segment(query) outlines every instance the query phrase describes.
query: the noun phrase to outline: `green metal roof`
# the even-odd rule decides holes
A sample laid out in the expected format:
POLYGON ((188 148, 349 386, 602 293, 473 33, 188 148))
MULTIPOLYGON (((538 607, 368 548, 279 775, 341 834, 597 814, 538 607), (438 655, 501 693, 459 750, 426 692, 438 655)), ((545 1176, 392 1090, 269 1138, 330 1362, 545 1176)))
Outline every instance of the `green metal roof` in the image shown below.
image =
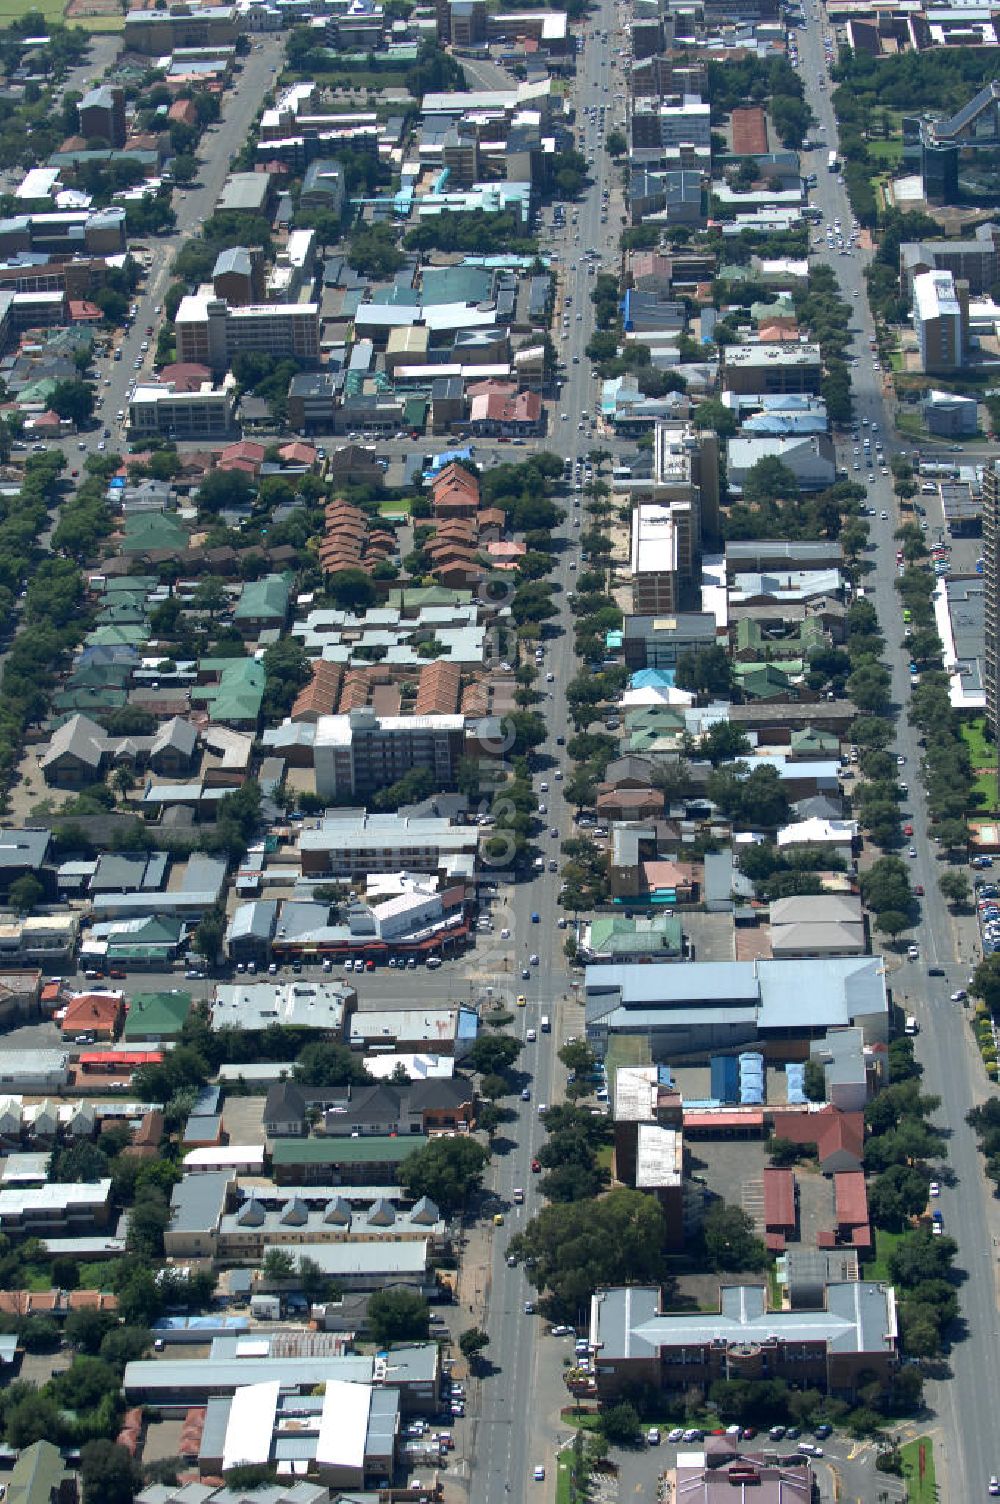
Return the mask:
POLYGON ((375 1135, 355 1137, 346 1135, 303 1139, 283 1139, 275 1141, 272 1147, 272 1162, 275 1166, 337 1163, 400 1162, 415 1149, 420 1147, 427 1141, 421 1136, 404 1137, 375 1135))
POLYGON ((180 551, 186 549, 190 540, 187 530, 174 518, 162 513, 136 513, 126 517, 122 553, 131 553, 164 550, 180 551))
POLYGON ((590 949, 599 954, 609 951, 619 954, 679 954, 682 947, 682 927, 678 916, 671 914, 630 920, 620 915, 595 918, 591 925, 590 949))
POLYGON ((234 620, 252 620, 267 619, 282 625, 287 615, 290 596, 291 582, 289 576, 282 574, 270 574, 258 580, 248 582, 244 585, 239 602, 234 612, 234 620))
POLYGON ((160 1038, 172 1037, 179 1034, 191 1008, 192 1000, 190 993, 178 990, 134 995, 127 1013, 123 1033, 126 1040, 152 1036, 160 1038))

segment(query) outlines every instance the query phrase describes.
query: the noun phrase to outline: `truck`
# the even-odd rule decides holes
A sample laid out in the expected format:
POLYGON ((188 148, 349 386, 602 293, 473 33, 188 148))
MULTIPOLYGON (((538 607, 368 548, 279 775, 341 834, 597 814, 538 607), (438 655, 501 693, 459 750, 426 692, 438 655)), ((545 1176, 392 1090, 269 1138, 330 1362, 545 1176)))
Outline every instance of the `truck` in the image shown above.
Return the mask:
POLYGON ((550 1033, 550 1020, 548 1015, 542 1015, 540 1022, 540 1028, 542 1033, 550 1033))
POLYGON ((828 171, 831 173, 837 173, 839 166, 838 156, 836 151, 831 150, 828 155, 828 171))

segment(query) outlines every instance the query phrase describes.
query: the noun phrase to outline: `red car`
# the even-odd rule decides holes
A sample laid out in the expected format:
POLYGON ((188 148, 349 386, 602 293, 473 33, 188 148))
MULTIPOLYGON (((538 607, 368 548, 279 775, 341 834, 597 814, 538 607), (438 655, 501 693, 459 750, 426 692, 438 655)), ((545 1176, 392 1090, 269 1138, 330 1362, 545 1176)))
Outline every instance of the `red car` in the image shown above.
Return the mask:
POLYGON ((904 835, 912 837, 914 833, 914 829, 912 824, 906 824, 903 828, 904 835))
POLYGON ((913 886, 913 891, 916 896, 924 897, 925 893, 925 889, 923 884, 917 884, 913 886))
POLYGON ((530 1166, 532 1173, 540 1173, 541 1169, 540 1161, 536 1158, 531 1161, 531 1166, 530 1166))

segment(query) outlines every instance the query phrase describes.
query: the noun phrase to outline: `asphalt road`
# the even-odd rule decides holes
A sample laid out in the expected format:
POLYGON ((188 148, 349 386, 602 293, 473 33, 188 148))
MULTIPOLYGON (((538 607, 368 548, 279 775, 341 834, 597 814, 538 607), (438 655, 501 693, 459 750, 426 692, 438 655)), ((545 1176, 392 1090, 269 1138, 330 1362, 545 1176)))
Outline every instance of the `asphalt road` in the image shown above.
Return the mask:
MULTIPOLYGON (((521 1063, 532 1074, 530 1103, 517 1101, 518 1120, 503 1131, 517 1141, 515 1149, 492 1162, 491 1187, 505 1207, 506 1226, 494 1236, 486 1324, 490 1337, 488 1356, 497 1373, 482 1383, 480 1414, 472 1419, 470 1455, 474 1497, 486 1504, 523 1499, 527 1490, 543 1491, 531 1478, 535 1465, 547 1466, 546 1495, 555 1486, 552 1441, 541 1419, 560 1401, 562 1342, 543 1336, 540 1318, 524 1313, 524 1301, 534 1295, 521 1268, 507 1268, 504 1255, 508 1239, 537 1209, 530 1164, 544 1137, 537 1107, 561 1096, 565 1072, 556 1058, 557 1048, 569 1031, 568 978, 562 952, 563 932, 557 929, 559 874, 546 871, 533 881, 514 885, 505 891, 515 957, 521 965, 533 952, 540 957, 527 982, 516 972, 511 987, 526 994, 527 1007, 516 1010, 516 1030, 538 1029, 537 1042, 526 1044, 521 1063), (524 1206, 512 1205, 515 1186, 525 1190, 524 1206), (551 1019, 551 1033, 539 1032, 543 1013, 551 1019)), ((557 240, 564 293, 573 295, 569 323, 561 348, 568 375, 557 407, 571 416, 565 422, 555 419, 545 446, 566 457, 584 456, 596 441, 572 419, 592 407, 592 375, 583 351, 593 329, 591 286, 581 252, 592 246, 604 253, 616 226, 601 223, 602 190, 614 171, 588 123, 585 146, 594 155, 593 180, 584 200, 567 208, 568 227, 557 240)), ((548 768, 536 776, 536 784, 547 781, 545 826, 558 830, 560 840, 543 834, 539 843, 546 856, 558 856, 560 841, 572 832, 571 812, 551 772, 569 763, 554 736, 570 732, 564 691, 575 670, 571 619, 565 598, 576 577, 569 565, 579 559, 578 530, 573 527, 570 507, 558 533, 559 637, 547 640, 543 672, 554 674, 554 683, 540 685, 551 696, 541 704, 551 735, 537 757, 548 768)), ((585 104, 611 104, 612 49, 591 40, 579 60, 575 91, 579 133, 583 134, 585 104)), ((613 0, 606 0, 588 17, 587 38, 612 25, 613 0)))
MULTIPOLYGON (((926 805, 919 779, 920 747, 905 712, 909 694, 908 654, 902 645, 904 627, 895 583, 895 528, 900 523, 889 479, 878 475, 869 500, 890 519, 870 518, 875 569, 865 582, 866 593, 875 605, 887 641, 886 663, 891 671, 894 703, 899 707, 896 749, 906 759, 899 776, 909 785, 908 818, 914 828, 911 880, 925 887, 918 928, 912 938, 920 944, 921 961, 903 964, 891 978, 895 1000, 918 1018, 922 1030, 916 1044, 927 1090, 942 1097, 938 1119, 949 1132, 949 1166, 954 1183, 943 1185, 940 1203, 947 1230, 960 1240, 959 1261, 966 1275, 959 1294, 965 1333, 952 1352, 952 1378, 927 1384, 927 1400, 941 1426, 936 1469, 940 1497, 961 1501, 985 1495, 989 1474, 1000 1471, 1000 1446, 994 1434, 993 1397, 1000 1389, 995 1248, 990 1210, 975 1141, 964 1120, 969 1105, 984 1095, 985 1082, 961 1006, 949 1002, 949 994, 968 979, 970 957, 957 954, 956 934, 936 885, 944 865, 930 836, 926 805), (928 978, 930 965, 944 967, 945 977, 928 978)), ((856 415, 878 423, 888 455, 913 444, 894 435, 892 402, 886 400, 867 345, 875 327, 862 289, 867 254, 831 257, 843 291, 858 314, 854 351, 861 361, 853 373, 856 415)), ((817 86, 823 63, 823 27, 810 9, 807 27, 799 32, 801 71, 812 110, 826 126, 825 139, 832 148, 837 141, 829 92, 817 86)), ((838 178, 827 173, 819 151, 813 155, 819 183, 811 198, 822 207, 826 222, 839 216, 846 225, 852 220, 846 193, 838 178)), ((840 463, 853 464, 852 445, 848 440, 840 463)))
MULTIPOLYGON (((97 416, 108 431, 107 449, 125 452, 126 431, 115 415, 127 409, 128 396, 135 383, 150 378, 160 318, 155 312, 171 282, 170 267, 182 244, 197 234, 203 221, 211 215, 230 166, 230 153, 242 146, 264 94, 274 86, 273 69, 280 67, 283 56, 283 37, 265 36, 254 40, 254 49, 242 61, 243 71, 235 87, 222 96, 220 121, 208 128, 199 147, 200 171, 196 185, 174 191, 173 202, 177 223, 171 235, 145 237, 140 243, 147 245, 153 262, 141 288, 133 297, 139 309, 131 329, 116 340, 122 351, 121 361, 114 361, 110 354, 100 357, 96 364, 97 388, 100 405, 97 416), (148 339, 149 351, 142 353, 141 344, 148 339), (142 361, 139 371, 133 366, 136 358, 142 361), (143 331, 152 324, 153 337, 143 331)), ((62 441, 74 468, 82 457, 76 437, 62 441)), ((88 451, 93 451, 103 434, 95 431, 79 436, 88 451)))

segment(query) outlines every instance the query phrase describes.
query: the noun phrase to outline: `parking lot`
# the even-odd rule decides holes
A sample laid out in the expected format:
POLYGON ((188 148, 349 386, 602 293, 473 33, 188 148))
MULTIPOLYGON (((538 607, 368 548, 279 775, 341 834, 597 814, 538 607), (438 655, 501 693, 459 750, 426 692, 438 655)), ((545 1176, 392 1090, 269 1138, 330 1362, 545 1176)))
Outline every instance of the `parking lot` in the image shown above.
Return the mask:
POLYGON ((721 913, 681 912, 679 916, 684 933, 689 937, 694 949, 693 959, 703 962, 716 961, 731 961, 735 959, 734 940, 734 928, 731 914, 721 913))

